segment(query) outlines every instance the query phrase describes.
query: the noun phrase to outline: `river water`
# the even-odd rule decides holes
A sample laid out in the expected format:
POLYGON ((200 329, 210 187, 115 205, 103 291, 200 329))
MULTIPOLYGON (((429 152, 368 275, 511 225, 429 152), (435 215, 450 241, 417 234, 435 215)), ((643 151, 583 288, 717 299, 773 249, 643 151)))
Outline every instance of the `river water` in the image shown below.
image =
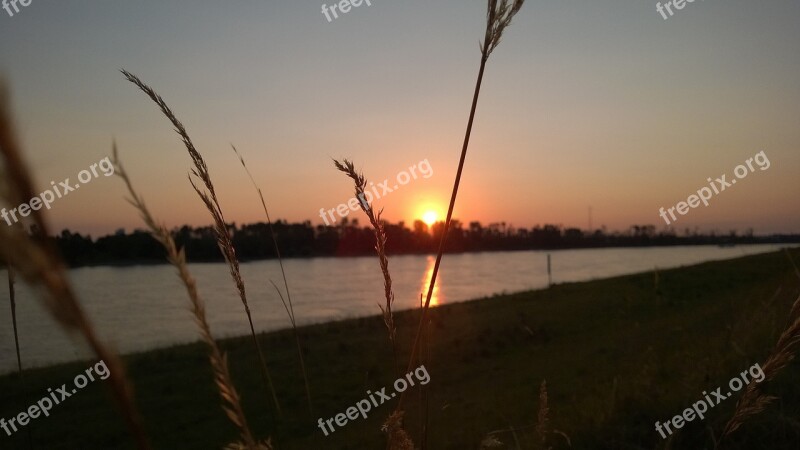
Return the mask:
MULTIPOLYGON (((471 253, 444 256, 433 298, 434 304, 458 302, 500 293, 547 287, 546 254, 551 253, 553 282, 580 281, 673 267, 776 250, 780 245, 744 245, 735 247, 697 246, 471 253)), ((189 311, 187 296, 172 267, 167 265, 147 266, 78 268, 69 272, 84 307, 102 336, 124 353, 198 340, 197 330, 189 311)), ((284 261, 298 323, 304 324, 380 313, 377 304, 383 302, 383 281, 377 257, 292 259, 284 261)), ((81 342, 63 332, 42 308, 40 302, 26 286, 17 284, 17 314, 22 358, 25 368, 89 357, 81 342)), ((225 263, 190 264, 190 269, 197 280, 201 296, 206 303, 209 322, 216 338, 249 334, 247 320, 225 263)), ((288 317, 270 281, 283 285, 277 260, 242 263, 242 272, 248 291, 249 304, 257 330, 270 330, 289 327, 288 317)), ((396 310, 418 306, 420 292, 426 291, 434 259, 433 255, 391 256, 390 265, 396 297, 396 310)), ((0 373, 7 373, 17 368, 5 270, 0 272, 0 362, 0 373)))

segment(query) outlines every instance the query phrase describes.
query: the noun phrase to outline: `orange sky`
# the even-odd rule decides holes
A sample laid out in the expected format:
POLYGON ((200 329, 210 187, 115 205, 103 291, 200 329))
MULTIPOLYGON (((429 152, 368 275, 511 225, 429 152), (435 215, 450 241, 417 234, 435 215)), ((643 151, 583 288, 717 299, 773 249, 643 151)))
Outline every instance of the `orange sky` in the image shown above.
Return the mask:
MULTIPOLYGON (((0 17, 0 70, 12 86, 19 131, 41 189, 76 174, 109 154, 115 137, 128 170, 153 211, 170 226, 209 224, 207 214, 185 178, 191 162, 165 117, 117 71, 123 67, 139 75, 160 92, 186 126, 207 161, 227 219, 239 223, 263 220, 259 199, 229 146, 236 144, 263 189, 273 218, 320 223, 319 208, 331 209, 352 197, 352 183, 334 168, 330 158, 352 158, 370 180, 381 181, 427 158, 435 174, 413 181, 378 201, 388 220, 411 222, 429 208, 444 214, 456 169, 479 59, 477 44, 483 25, 485 2, 405 0, 401 2, 377 1, 328 23, 314 1, 221 3, 205 0, 181 6, 181 2, 121 2, 34 3, 15 17, 0 17)), ((611 0, 584 4, 527 2, 489 62, 455 214, 461 221, 506 222, 522 228, 547 223, 587 228, 589 206, 593 207, 593 225, 622 230, 633 224, 664 225, 657 210, 677 204, 717 177, 764 149, 772 164, 680 218, 676 227, 726 230, 753 227, 759 232, 800 232, 800 125, 800 26, 800 5, 790 0, 703 2, 664 22, 652 3, 611 0)), ((101 177, 53 204, 50 216, 57 226, 95 234, 141 226, 135 212, 122 199, 125 191, 119 179, 101 177)))

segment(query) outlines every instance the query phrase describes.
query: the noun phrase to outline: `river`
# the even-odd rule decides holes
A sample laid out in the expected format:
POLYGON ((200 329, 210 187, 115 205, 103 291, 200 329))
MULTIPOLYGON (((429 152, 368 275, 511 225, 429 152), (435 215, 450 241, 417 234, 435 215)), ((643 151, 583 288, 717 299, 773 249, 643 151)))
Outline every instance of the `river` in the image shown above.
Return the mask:
MULTIPOLYGON (((778 249, 781 245, 743 245, 732 247, 704 246, 586 249, 551 251, 527 251, 450 254, 444 256, 433 299, 434 304, 452 303, 497 294, 547 287, 546 254, 552 254, 552 282, 580 281, 693 264, 705 261, 726 259, 778 249)), ((69 272, 83 305, 102 336, 123 353, 149 349, 197 340, 197 330, 188 308, 187 296, 172 267, 167 265, 77 268, 69 272)), ((304 324, 380 313, 377 304, 383 302, 383 280, 376 257, 295 259, 284 261, 298 323, 304 324)), ((81 341, 64 333, 43 309, 40 302, 25 285, 17 285, 17 313, 23 366, 32 367, 89 357, 81 341)), ((216 338, 249 334, 246 316, 224 263, 190 264, 190 269, 197 280, 201 296, 206 303, 209 322, 216 338)), ((289 319, 269 279, 282 286, 278 261, 268 260, 241 264, 250 306, 257 330, 270 330, 289 327, 289 319)), ((426 289, 434 261, 433 255, 392 256, 389 261, 396 296, 395 309, 406 309, 418 305, 420 292, 426 289)), ((17 367, 5 270, 0 272, 0 373, 8 373, 17 367)))

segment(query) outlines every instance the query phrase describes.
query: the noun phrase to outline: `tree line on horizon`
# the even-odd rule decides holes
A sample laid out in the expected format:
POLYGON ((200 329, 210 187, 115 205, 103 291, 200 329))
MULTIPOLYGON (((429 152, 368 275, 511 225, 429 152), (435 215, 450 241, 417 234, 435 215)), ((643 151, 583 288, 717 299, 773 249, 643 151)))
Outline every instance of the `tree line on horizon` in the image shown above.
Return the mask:
MULTIPOLYGON (((483 226, 480 222, 470 222, 467 227, 459 221, 453 219, 446 246, 447 253, 549 249, 686 245, 728 245, 732 244, 800 242, 800 235, 755 236, 751 228, 740 234, 734 230, 726 234, 710 233, 702 234, 695 230, 686 229, 680 236, 673 230, 657 231, 654 225, 635 225, 622 232, 609 232, 603 227, 592 232, 550 224, 528 228, 516 228, 503 222, 483 226)), ((286 257, 351 256, 373 255, 375 238, 372 228, 360 226, 358 220, 345 218, 339 225, 312 225, 310 221, 292 224, 279 219, 273 225, 281 255, 286 257)), ((140 229, 127 233, 123 230, 95 239, 65 229, 54 240, 70 266, 159 262, 165 261, 164 249, 146 232, 140 229)), ((417 219, 409 229, 403 221, 394 224, 386 223, 387 249, 389 254, 428 254, 436 251, 445 224, 439 222, 430 227, 417 219)), ((254 260, 276 258, 268 223, 260 222, 239 226, 230 223, 229 228, 238 258, 244 260, 254 260)), ((211 226, 197 227, 185 226, 171 230, 178 245, 184 248, 189 261, 200 262, 224 261, 211 226)))

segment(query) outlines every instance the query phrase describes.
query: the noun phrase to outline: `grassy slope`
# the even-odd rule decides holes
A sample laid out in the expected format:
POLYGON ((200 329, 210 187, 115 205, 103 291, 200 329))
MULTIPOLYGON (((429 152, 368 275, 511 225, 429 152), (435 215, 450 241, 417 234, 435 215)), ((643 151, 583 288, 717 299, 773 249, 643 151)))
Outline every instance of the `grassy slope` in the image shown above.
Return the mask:
MULTIPOLYGON (((430 372, 430 449, 475 449, 488 431, 532 425, 537 415, 539 384, 546 378, 552 426, 570 436, 573 448, 604 449, 662 448, 664 443, 654 429, 655 420, 666 421, 701 398, 702 390, 713 390, 766 356, 784 325, 800 284, 784 254, 772 253, 660 272, 658 290, 652 273, 556 286, 552 289, 501 296, 436 308, 433 315, 430 372)), ((365 420, 355 420, 326 438, 316 426, 317 417, 330 418, 363 398, 367 389, 374 391, 394 381, 382 319, 377 316, 305 327, 301 329, 316 412, 308 414, 291 332, 266 333, 262 338, 287 419, 274 420, 249 338, 222 341, 252 426, 260 436, 274 435, 282 449, 359 449, 384 447, 379 427, 393 406, 385 403, 365 420)), ((216 449, 235 438, 235 431, 222 414, 203 347, 196 343, 127 357, 139 404, 156 448, 216 449)), ((38 448, 131 448, 121 422, 96 382, 54 409, 49 418, 39 418, 29 425, 38 448)), ((745 425, 729 448, 768 449, 797 448, 800 441, 800 387, 791 381, 800 373, 795 363, 766 389, 782 397, 769 411, 745 425)), ((77 363, 29 372, 24 387, 15 376, 0 377, 0 417, 8 418, 44 396, 46 389, 68 383, 89 364, 77 363)), ((671 448, 711 448, 708 425, 718 432, 735 404, 736 395, 710 411, 705 421, 693 422, 676 437, 671 448)), ((418 319, 418 312, 406 312, 398 316, 400 342, 409 343, 418 319)), ((406 423, 416 442, 419 428, 418 388, 412 389, 406 423)), ((0 431, 0 449, 26 448, 24 432, 10 438, 0 431)), ((515 433, 523 448, 535 448, 532 427, 515 433)), ((564 449, 564 439, 554 433, 547 444, 564 449)), ((508 433, 497 435, 502 442, 513 443, 515 437, 508 433)), ((794 259, 800 262, 800 251, 793 251, 794 259)))

